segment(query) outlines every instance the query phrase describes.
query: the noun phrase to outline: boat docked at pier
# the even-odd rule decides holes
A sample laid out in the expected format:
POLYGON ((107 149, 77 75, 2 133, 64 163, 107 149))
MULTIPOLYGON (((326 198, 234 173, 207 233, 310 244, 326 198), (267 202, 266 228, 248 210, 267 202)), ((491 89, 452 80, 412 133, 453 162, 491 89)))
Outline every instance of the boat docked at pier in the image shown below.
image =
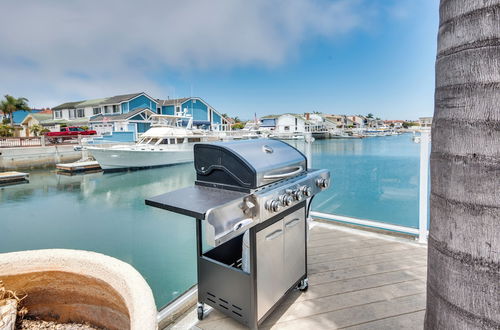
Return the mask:
POLYGON ((207 142, 220 140, 221 136, 216 131, 208 131, 192 128, 192 117, 187 115, 153 115, 151 118, 153 121, 151 128, 141 135, 139 141, 135 144, 126 144, 110 146, 89 146, 87 149, 99 164, 103 170, 113 170, 143 168, 163 166, 185 163, 193 161, 193 147, 196 142, 207 142))

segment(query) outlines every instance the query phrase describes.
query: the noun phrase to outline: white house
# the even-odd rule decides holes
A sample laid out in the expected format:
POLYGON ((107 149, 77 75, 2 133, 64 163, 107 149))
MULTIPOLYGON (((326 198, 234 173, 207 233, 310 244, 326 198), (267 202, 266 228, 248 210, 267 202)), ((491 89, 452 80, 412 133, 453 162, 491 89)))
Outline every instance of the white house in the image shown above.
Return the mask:
POLYGON ((430 128, 432 127, 432 123, 433 117, 420 117, 419 119, 419 123, 421 128, 430 128))
POLYGON ((365 117, 361 116, 353 115, 355 116, 348 116, 348 120, 349 119, 352 121, 354 128, 365 128, 366 125, 368 120, 365 117))
POLYGON ((295 114, 285 114, 281 115, 277 115, 266 116, 261 119, 260 129, 273 131, 281 133, 303 133, 306 131, 305 126, 305 120, 302 116, 295 114))

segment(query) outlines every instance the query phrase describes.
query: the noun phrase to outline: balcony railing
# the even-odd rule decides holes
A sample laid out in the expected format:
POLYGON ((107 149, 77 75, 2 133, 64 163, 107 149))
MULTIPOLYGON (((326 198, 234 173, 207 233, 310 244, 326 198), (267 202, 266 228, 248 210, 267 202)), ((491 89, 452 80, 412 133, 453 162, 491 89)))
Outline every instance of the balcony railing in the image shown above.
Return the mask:
MULTIPOLYGON (((389 157, 382 161, 379 155, 366 155, 366 150, 334 150, 330 156, 327 151, 318 149, 315 142, 305 139, 304 146, 297 146, 304 151, 308 159, 310 167, 329 168, 332 176, 332 189, 317 197, 319 200, 312 202, 311 217, 344 223, 404 233, 415 236, 419 242, 426 243, 428 234, 429 166, 430 130, 423 130, 418 140, 419 145, 410 146, 411 154, 405 155, 398 155, 396 150, 393 158, 389 157), (366 187, 359 184, 366 178, 366 187), (373 158, 367 167, 367 158, 373 158), (341 187, 335 187, 339 180, 341 187), (366 158, 362 164, 360 158, 366 158), (340 164, 336 166, 331 164, 336 162, 340 164), (348 181, 349 174, 353 178, 348 181), (348 203, 350 207, 342 207, 348 203), (338 214, 331 210, 339 210, 338 214), (341 160, 347 156, 348 160, 341 160), (414 146, 420 149, 415 151, 414 146)), ((353 146, 346 144, 347 149, 353 146)), ((390 153, 390 149, 382 152, 390 153)))

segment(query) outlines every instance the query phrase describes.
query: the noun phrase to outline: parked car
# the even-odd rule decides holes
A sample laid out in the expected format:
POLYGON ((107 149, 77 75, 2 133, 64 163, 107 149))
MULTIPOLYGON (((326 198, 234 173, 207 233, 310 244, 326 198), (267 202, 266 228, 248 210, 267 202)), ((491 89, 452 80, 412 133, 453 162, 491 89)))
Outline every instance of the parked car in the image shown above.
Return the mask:
POLYGON ((80 127, 76 127, 72 126, 70 127, 61 127, 59 132, 49 132, 45 133, 45 136, 52 142, 61 142, 68 139, 72 139, 80 135, 94 135, 98 133, 94 130, 87 130, 80 127))

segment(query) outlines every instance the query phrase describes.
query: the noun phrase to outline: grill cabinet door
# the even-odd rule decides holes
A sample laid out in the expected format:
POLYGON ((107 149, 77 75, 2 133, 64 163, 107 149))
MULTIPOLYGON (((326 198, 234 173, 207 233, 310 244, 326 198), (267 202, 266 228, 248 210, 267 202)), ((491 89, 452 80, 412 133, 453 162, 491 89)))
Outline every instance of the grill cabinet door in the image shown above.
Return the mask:
POLYGON ((284 242, 283 237, 283 220, 281 220, 256 233, 256 247, 257 269, 257 317, 259 321, 265 314, 281 297, 284 293, 286 289, 283 282, 284 256, 283 246, 284 242))
POLYGON ((306 271, 305 260, 305 208, 302 208, 285 217, 283 221, 284 223, 284 275, 283 282, 288 290, 298 279, 304 275, 306 271))

